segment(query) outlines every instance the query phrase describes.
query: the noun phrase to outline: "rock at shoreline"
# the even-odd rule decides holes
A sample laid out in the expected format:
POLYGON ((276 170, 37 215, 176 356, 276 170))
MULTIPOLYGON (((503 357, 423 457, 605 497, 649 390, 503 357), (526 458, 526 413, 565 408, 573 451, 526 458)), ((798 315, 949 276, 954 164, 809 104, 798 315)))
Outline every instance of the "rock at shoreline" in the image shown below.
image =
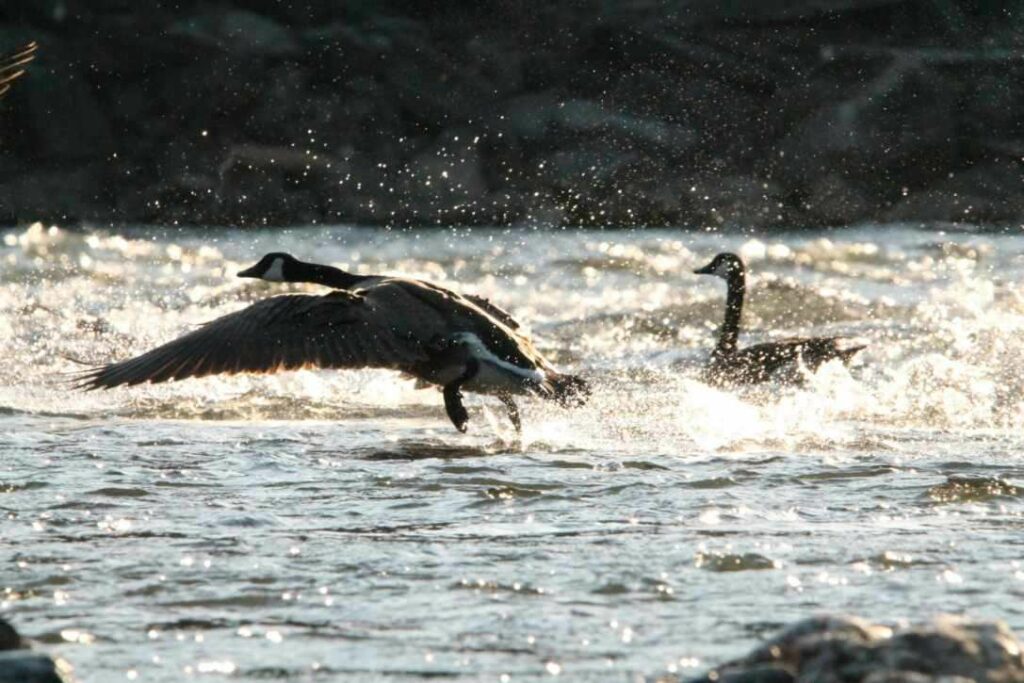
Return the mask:
POLYGON ((973 621, 946 615, 924 624, 894 629, 852 617, 824 616, 802 620, 785 629, 744 657, 715 668, 691 683, 1024 683, 1024 657, 1021 643, 1005 623, 973 621))
POLYGON ((9 622, 0 618, 0 683, 73 683, 72 667, 61 659, 56 659, 48 655, 28 649, 28 645, 9 622))

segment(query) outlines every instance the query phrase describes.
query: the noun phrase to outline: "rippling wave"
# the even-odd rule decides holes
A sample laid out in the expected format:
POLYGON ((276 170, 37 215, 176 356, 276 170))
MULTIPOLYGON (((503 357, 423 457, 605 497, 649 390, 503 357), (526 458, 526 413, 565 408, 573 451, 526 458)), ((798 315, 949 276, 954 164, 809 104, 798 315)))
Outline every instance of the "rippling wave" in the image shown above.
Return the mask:
POLYGON ((560 673, 573 680, 625 680, 691 671, 740 652, 773 625, 820 610, 855 611, 878 622, 920 616, 923 604, 1023 624, 1024 569, 1018 548, 1024 513, 1024 235, 878 225, 821 235, 798 233, 767 238, 678 231, 373 230, 311 227, 287 231, 134 229, 77 231, 36 225, 0 234, 0 340, 0 512, 6 519, 0 546, 0 611, 80 668, 87 680, 180 680, 183 676, 229 675, 241 680, 332 678, 410 680, 432 677, 534 680, 560 673), (293 288, 233 276, 272 250, 361 272, 405 274, 488 297, 523 321, 558 365, 587 376, 595 386, 591 403, 575 411, 523 400, 525 432, 518 440, 496 401, 470 395, 471 433, 461 436, 446 421, 439 393, 385 371, 303 371, 270 376, 231 376, 92 392, 71 391, 68 379, 87 365, 136 354, 260 298, 293 288), (743 344, 794 334, 837 334, 869 345, 850 368, 826 364, 801 388, 716 389, 698 379, 723 313, 724 286, 690 272, 724 249, 741 253, 751 269, 743 344))

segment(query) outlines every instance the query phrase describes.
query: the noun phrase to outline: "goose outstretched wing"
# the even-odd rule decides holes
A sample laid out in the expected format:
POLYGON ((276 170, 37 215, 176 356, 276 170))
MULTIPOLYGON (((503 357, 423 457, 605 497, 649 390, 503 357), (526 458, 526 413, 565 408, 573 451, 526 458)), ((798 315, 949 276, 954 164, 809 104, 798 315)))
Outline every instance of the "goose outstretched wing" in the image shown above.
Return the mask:
POLYGON ((416 310, 423 314, 430 310, 432 315, 443 321, 442 325, 447 332, 472 332, 486 345, 493 354, 508 362, 523 368, 551 367, 527 337, 505 323, 504 318, 512 319, 510 315, 483 298, 485 304, 481 306, 479 297, 466 297, 427 282, 397 278, 390 278, 364 290, 359 290, 369 299, 378 299, 386 306, 397 306, 404 310, 416 310))
POLYGON ((423 330, 414 330, 386 310, 381 310, 357 293, 337 291, 323 296, 287 295, 262 300, 244 309, 214 320, 187 334, 134 358, 90 370, 79 377, 79 386, 86 389, 106 388, 150 382, 156 383, 215 374, 266 373, 309 367, 324 368, 349 368, 372 367, 404 370, 429 358, 425 344, 430 338, 423 330))
POLYGON ((34 59, 36 50, 38 46, 36 42, 32 42, 11 53, 0 57, 0 96, 2 96, 11 88, 11 83, 24 73, 23 67, 34 59))

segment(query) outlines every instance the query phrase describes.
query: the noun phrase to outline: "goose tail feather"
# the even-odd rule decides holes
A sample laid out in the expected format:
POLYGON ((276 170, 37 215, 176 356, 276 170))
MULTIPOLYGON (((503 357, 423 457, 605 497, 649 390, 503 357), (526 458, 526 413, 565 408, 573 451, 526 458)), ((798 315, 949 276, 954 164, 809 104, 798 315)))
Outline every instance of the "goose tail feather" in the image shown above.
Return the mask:
POLYGON ((864 344, 838 349, 837 354, 844 364, 849 364, 856 354, 868 346, 865 344, 864 344))

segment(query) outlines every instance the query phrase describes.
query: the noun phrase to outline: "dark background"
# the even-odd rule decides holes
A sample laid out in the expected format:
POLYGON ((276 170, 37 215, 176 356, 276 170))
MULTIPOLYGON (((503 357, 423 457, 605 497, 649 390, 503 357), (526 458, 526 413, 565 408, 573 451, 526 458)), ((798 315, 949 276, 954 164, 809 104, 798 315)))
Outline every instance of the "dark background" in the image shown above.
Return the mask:
POLYGON ((379 2, 242 0, 155 2, 136 0, 4 0, 0 5, 0 52, 34 39, 41 45, 38 59, 0 104, 0 223, 31 221, 286 224, 320 221, 399 225, 447 224, 821 226, 866 221, 959 221, 1004 224, 1020 222, 1024 205, 1024 2, 937 0, 717 0, 547 3, 519 1, 379 2))

